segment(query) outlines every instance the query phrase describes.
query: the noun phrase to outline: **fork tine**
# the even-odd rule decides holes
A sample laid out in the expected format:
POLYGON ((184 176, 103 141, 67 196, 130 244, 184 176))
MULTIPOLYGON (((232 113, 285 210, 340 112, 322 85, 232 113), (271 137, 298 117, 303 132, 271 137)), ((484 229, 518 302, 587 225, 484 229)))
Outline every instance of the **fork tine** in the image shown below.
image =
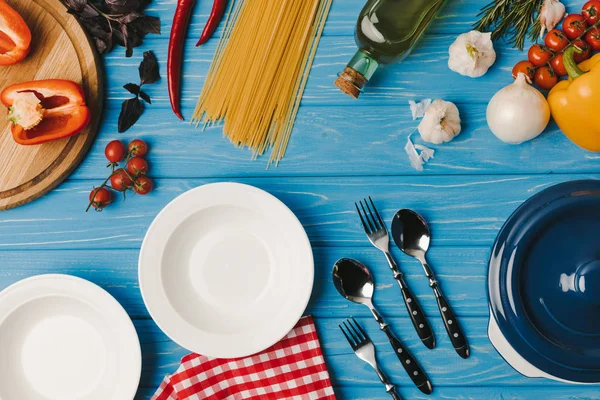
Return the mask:
POLYGON ((373 225, 370 218, 369 217, 370 213, 367 213, 362 201, 360 201, 360 204, 363 211, 365 215, 365 218, 368 222, 371 232, 374 232, 378 229, 373 226, 373 225))
POLYGON ((370 195, 369 198, 369 199, 377 217, 379 221, 381 226, 384 228, 386 227, 384 222, 375 206, 373 201, 370 195))
POLYGON ((368 336, 359 323, 352 317, 351 319, 358 329, 363 337, 365 338, 365 341, 369 339, 368 336))
POLYGON ((359 208, 356 202, 355 205, 355 206, 360 218, 364 229, 367 234, 370 234, 370 230, 369 230, 367 225, 366 224, 360 209, 359 208))
POLYGON ((343 323, 338 325, 338 326, 346 338, 348 342, 353 350, 356 350, 356 345, 353 339, 352 337, 351 339, 351 334, 349 335, 350 332, 348 330, 348 334, 344 328, 344 326, 347 330, 348 328, 346 324, 346 321, 343 321, 343 323))
POLYGON ((348 320, 348 325, 351 327, 354 334, 357 339, 357 344, 361 344, 366 342, 366 337, 362 335, 360 331, 353 325, 358 325, 358 323, 353 319, 355 318, 352 318, 348 320))
POLYGON ((375 214, 371 209, 367 200, 366 198, 364 201, 366 205, 369 212, 370 218, 372 220, 376 230, 380 230, 381 228, 379 224, 377 218, 376 220, 375 214))

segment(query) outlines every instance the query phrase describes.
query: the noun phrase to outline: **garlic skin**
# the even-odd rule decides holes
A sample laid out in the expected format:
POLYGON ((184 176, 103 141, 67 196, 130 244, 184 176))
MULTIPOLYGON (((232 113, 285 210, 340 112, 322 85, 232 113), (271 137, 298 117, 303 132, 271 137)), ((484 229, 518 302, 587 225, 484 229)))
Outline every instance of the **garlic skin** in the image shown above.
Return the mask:
POLYGON ((487 123, 493 134, 505 143, 514 144, 519 144, 535 138, 544 131, 550 120, 550 107, 545 97, 536 89, 528 84, 524 73, 519 73, 514 83, 510 84, 496 93, 489 102, 486 112, 487 123))
POLYGON ((430 143, 437 144, 451 141, 455 137, 461 132, 461 123, 459 111, 453 103, 442 100, 435 100, 426 110, 423 118, 418 127, 418 130, 423 140, 430 143))
POLYGON ((539 16, 541 27, 540 38, 543 38, 546 30, 550 31, 558 24, 565 14, 566 10, 564 5, 558 0, 545 0, 542 6, 539 16))
POLYGON ((449 49, 449 56, 448 65, 451 70, 465 76, 475 78, 484 75, 494 63, 496 59, 496 52, 494 50, 490 32, 484 33, 475 30, 459 35, 449 49))

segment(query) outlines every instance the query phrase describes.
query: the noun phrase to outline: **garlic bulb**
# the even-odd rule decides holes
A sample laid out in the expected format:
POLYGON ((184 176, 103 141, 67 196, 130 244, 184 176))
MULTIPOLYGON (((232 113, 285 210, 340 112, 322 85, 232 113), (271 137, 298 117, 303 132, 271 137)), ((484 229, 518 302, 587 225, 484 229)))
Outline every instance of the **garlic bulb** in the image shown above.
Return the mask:
POLYGON ((506 143, 517 144, 533 139, 543 132, 550 120, 550 109, 547 100, 539 91, 527 83, 525 74, 519 72, 515 82, 498 91, 489 102, 486 113, 487 122, 491 130, 499 139, 506 143))
POLYGON ((426 110, 423 118, 418 127, 418 130, 423 140, 431 143, 438 144, 450 141, 461 132, 461 128, 459 111, 453 103, 441 100, 435 100, 426 110))
POLYGON ((448 65, 451 70, 463 75, 475 78, 484 75, 487 71, 494 63, 496 59, 496 55, 491 38, 491 33, 482 33, 478 31, 472 31, 458 36, 454 43, 449 47, 449 56, 448 65))
POLYGON ((540 38, 543 38, 545 30, 551 30, 558 24, 565 14, 565 6, 558 0, 545 0, 542 6, 539 16, 541 27, 540 38))

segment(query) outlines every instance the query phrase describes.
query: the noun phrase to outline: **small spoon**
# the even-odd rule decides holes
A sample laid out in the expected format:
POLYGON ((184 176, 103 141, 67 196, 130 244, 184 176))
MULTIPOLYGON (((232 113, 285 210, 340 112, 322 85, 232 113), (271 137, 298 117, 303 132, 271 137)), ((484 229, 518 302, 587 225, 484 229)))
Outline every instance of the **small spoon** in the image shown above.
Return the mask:
POLYGON ((429 280, 429 285, 433 289, 444 324, 453 346, 458 354, 463 358, 468 358, 470 353, 469 347, 464 334, 448 302, 442 293, 438 283, 433 273, 426 260, 426 253, 429 247, 431 239, 430 231, 424 219, 417 213, 411 210, 401 209, 395 215, 392 222, 392 236, 396 244, 404 253, 417 259, 421 262, 426 275, 429 280))
POLYGON ((425 394, 431 394, 433 389, 431 383, 426 375, 417 362, 400 341, 394 335, 372 303, 372 299, 374 291, 374 282, 372 276, 367 268, 362 264, 354 259, 342 258, 335 263, 332 273, 333 277, 333 283, 340 294, 347 299, 355 303, 362 304, 368 307, 376 320, 379 324, 380 328, 387 336, 393 348, 395 353, 409 376, 417 387, 425 394))

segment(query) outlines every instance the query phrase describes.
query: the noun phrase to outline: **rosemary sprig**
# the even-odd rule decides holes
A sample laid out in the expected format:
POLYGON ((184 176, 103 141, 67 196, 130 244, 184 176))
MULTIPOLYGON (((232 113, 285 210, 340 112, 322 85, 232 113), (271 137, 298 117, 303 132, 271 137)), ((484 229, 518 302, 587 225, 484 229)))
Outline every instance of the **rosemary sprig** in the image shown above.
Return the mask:
POLYGON ((541 29, 541 25, 537 16, 544 0, 494 0, 483 8, 477 16, 480 19, 474 24, 474 28, 480 31, 492 31, 492 38, 497 39, 501 37, 505 37, 506 41, 522 51, 527 37, 534 40, 540 35, 541 29))

